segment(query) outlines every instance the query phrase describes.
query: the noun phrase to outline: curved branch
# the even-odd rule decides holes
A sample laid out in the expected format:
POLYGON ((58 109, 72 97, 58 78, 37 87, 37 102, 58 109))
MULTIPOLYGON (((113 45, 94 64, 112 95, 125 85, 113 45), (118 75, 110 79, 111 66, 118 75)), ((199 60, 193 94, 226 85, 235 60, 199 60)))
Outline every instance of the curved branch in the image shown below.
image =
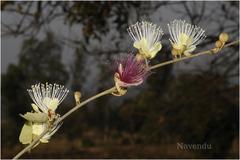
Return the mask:
MULTIPOLYGON (((94 100, 103 96, 111 93, 115 91, 116 89, 117 88, 113 87, 111 88, 99 93, 96 95, 84 101, 78 105, 77 105, 71 109, 57 120, 53 125, 53 126, 58 124, 63 121, 63 120, 69 116, 74 112, 86 104, 94 100)), ((154 65, 151 67, 149 68, 152 70, 166 65, 178 62, 184 60, 196 57, 202 55, 208 54, 212 54, 214 52, 211 50, 215 49, 214 48, 212 49, 194 54, 190 56, 181 58, 168 61, 158 64, 154 65)), ((40 139, 48 132, 50 128, 48 128, 36 139, 30 144, 17 154, 13 159, 17 159, 26 152, 30 150, 35 144, 37 144, 40 139)), ((226 48, 234 45, 238 45, 240 41, 239 40, 235 40, 237 41, 234 41, 225 45, 223 48, 226 48)))

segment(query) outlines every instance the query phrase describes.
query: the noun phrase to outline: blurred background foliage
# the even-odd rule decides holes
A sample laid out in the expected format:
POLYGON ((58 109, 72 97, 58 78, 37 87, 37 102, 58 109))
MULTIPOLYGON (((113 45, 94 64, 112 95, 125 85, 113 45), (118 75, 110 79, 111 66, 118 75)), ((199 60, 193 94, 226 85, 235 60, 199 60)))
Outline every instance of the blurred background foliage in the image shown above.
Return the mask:
MULTIPOLYGON (((219 55, 205 58, 206 62, 195 63, 191 60, 183 63, 185 67, 170 65, 153 72, 144 85, 140 87, 131 89, 125 97, 106 96, 88 105, 68 118, 49 144, 41 145, 33 150, 30 154, 26 154, 24 158, 238 158, 239 142, 239 85, 238 81, 239 75, 239 46, 226 49, 219 55), (213 145, 211 150, 177 150, 177 143, 194 144, 200 144, 207 143, 213 145), (192 69, 186 69, 192 65, 192 69)), ((17 63, 9 65, 6 72, 1 74, 2 79, 1 84, 2 98, 1 96, 2 158, 12 158, 23 146, 17 141, 23 121, 18 115, 30 110, 31 100, 26 91, 32 84, 42 82, 57 83, 64 84, 72 90, 63 104, 58 109, 61 115, 74 106, 73 92, 79 90, 83 93, 84 99, 113 85, 112 73, 110 59, 119 54, 129 51, 132 43, 126 32, 127 26, 143 19, 154 21, 158 23, 167 19, 167 22, 179 16, 194 24, 204 24, 208 33, 207 39, 199 46, 202 50, 211 47, 222 31, 228 32, 232 40, 239 38, 239 2, 235 1, 217 2, 85 2, 58 2, 51 1, 27 2, 1 1, 2 23, 2 40, 6 37, 21 37, 22 43, 17 63), (66 27, 70 30, 77 27, 81 34, 80 38, 60 33, 50 25, 54 24, 59 25, 59 17, 62 26, 66 27), (73 60, 67 64, 63 63, 65 51, 73 52, 73 60), (162 10, 170 10, 172 15, 164 19, 166 15, 160 14, 162 10), (18 17, 11 23, 6 23, 9 14, 18 17)), ((166 31, 163 43, 164 47, 152 63, 153 64, 171 59, 170 49, 166 31)))

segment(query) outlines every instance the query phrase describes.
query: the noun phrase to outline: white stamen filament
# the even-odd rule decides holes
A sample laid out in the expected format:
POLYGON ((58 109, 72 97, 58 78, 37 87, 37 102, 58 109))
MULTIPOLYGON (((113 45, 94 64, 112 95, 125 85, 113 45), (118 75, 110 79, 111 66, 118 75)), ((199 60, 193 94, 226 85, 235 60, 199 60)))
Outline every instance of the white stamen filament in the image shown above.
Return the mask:
POLYGON ((50 100, 56 99, 58 100, 58 104, 59 104, 64 100, 67 95, 69 91, 68 89, 64 88, 64 86, 61 86, 57 84, 47 84, 49 83, 44 84, 46 85, 38 83, 40 84, 33 85, 31 88, 33 89, 29 89, 27 90, 30 96, 34 102, 42 111, 46 113, 48 112, 48 108, 47 104, 43 103, 43 100, 46 98, 52 99, 50 100))
POLYGON ((201 28, 196 26, 197 25, 192 25, 181 20, 175 20, 169 24, 168 25, 169 32, 171 37, 170 41, 171 43, 180 44, 180 35, 183 34, 187 35, 190 38, 192 38, 192 40, 188 45, 187 47, 190 47, 194 45, 196 46, 197 45, 204 39, 206 38, 205 33, 204 35, 205 31, 201 28))
POLYGON ((142 22, 138 22, 127 29, 128 32, 131 37, 135 42, 139 42, 141 39, 145 38, 147 41, 148 42, 147 47, 148 49, 152 49, 152 48, 161 38, 163 34, 163 32, 161 28, 156 26, 156 24, 149 23, 149 22, 144 21, 142 22))

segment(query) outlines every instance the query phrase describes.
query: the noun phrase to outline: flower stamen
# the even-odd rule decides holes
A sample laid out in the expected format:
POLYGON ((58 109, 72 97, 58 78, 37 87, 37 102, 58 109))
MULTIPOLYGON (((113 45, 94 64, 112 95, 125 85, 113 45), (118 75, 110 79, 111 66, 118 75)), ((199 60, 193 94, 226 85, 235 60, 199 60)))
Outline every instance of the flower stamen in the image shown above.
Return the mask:
POLYGON ((141 21, 143 22, 138 22, 127 29, 128 32, 131 38, 133 39, 134 43, 134 47, 138 49, 140 54, 146 58, 149 59, 153 58, 162 47, 160 40, 163 34, 163 33, 162 29, 155 24, 149 23, 151 22, 141 21))
POLYGON ((181 20, 175 20, 169 24, 168 25, 169 32, 171 37, 171 39, 169 39, 173 47, 172 51, 172 55, 176 58, 179 56, 180 57, 183 55, 188 56, 192 54, 189 54, 195 50, 197 45, 203 41, 206 37, 205 35, 205 31, 201 28, 195 25, 192 25, 181 20))

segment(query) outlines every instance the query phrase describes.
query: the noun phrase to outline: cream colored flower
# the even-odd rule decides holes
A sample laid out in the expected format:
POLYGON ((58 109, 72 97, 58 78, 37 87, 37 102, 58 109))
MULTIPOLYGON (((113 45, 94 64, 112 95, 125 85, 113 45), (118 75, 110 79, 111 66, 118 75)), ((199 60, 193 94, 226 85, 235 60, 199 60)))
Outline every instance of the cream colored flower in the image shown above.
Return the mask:
MULTIPOLYGON (((59 117, 59 115, 54 113, 60 103, 64 100, 67 95, 69 91, 69 90, 60 85, 56 84, 53 85, 51 84, 46 83, 46 85, 42 84, 37 84, 32 86, 32 89, 29 89, 28 92, 34 102, 32 105, 33 110, 38 113, 42 112, 48 115, 49 122, 50 121, 59 117)), ((42 132, 49 127, 49 123, 41 123, 33 122, 32 125, 32 131, 33 137, 41 135, 42 132)), ((40 139, 40 142, 45 143, 47 143, 51 136, 58 130, 61 125, 61 124, 51 128, 51 129, 45 136, 40 139)))
POLYGON ((139 54, 148 59, 154 58, 156 56, 157 52, 161 50, 162 46, 160 40, 163 34, 163 33, 162 29, 155 24, 153 24, 149 22, 144 21, 142 22, 138 22, 127 29, 128 32, 131 37, 134 41, 134 47, 138 49, 139 50, 139 54))
POLYGON ((43 112, 47 114, 50 112, 48 111, 54 112, 56 112, 55 111, 60 103, 64 100, 67 95, 69 91, 69 90, 60 85, 56 84, 53 85, 51 84, 46 83, 46 85, 42 84, 37 84, 32 86, 32 89, 28 89, 28 92, 35 104, 34 105, 33 109, 36 111, 39 110, 36 108, 38 108, 43 112))
POLYGON ((204 39, 205 39, 205 32, 202 28, 192 25, 181 20, 174 20, 174 21, 167 25, 170 33, 171 38, 170 41, 172 44, 173 48, 172 53, 175 58, 177 58, 177 56, 181 56, 180 57, 183 55, 188 56, 192 54, 189 54, 195 50, 197 45, 204 39))

